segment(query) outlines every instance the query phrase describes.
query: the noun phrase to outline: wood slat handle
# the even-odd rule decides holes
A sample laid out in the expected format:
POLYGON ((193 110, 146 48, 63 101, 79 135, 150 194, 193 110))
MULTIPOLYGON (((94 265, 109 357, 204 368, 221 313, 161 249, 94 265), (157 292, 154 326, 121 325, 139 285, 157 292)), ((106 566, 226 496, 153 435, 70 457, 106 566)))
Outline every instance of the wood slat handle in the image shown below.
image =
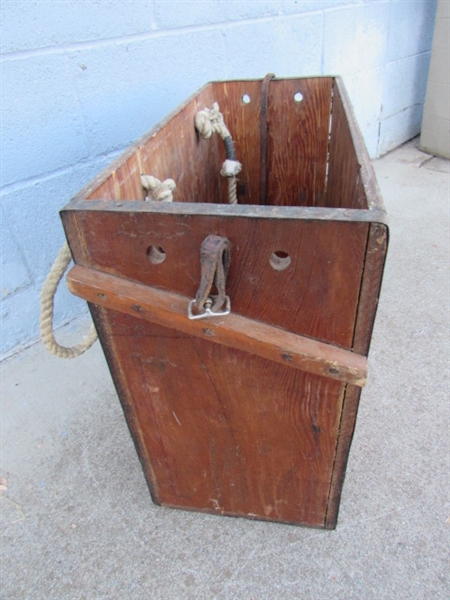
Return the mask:
POLYGON ((134 316, 156 324, 170 328, 233 348, 249 352, 258 356, 314 374, 353 384, 361 387, 365 385, 367 373, 367 362, 366 357, 335 346, 286 331, 277 327, 231 313, 227 316, 210 318, 202 320, 188 320, 187 311, 190 299, 174 293, 161 290, 99 271, 77 265, 72 268, 67 277, 67 285, 71 292, 91 303, 134 316))

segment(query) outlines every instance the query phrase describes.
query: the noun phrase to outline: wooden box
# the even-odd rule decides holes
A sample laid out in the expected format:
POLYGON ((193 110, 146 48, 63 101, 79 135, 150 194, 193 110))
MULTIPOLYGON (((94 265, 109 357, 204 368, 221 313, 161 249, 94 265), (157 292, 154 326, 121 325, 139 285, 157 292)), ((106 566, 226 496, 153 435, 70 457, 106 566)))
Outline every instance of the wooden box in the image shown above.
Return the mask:
POLYGON ((87 299, 154 502, 163 506, 334 529, 357 410, 380 289, 388 236, 385 213, 369 159, 341 79, 332 77, 277 79, 269 76, 262 80, 218 82, 207 84, 136 143, 85 188, 61 211, 62 219, 75 264, 67 278, 70 291, 87 299), (190 320, 187 312, 201 279, 200 248, 209 234, 228 238, 232 255, 225 289, 231 303, 231 314, 190 320), (233 138, 242 170, 237 179, 238 205, 227 205, 227 182, 219 175, 225 152, 219 135, 201 139, 194 126, 195 113, 217 102, 233 138), (141 174, 176 180, 173 203, 146 201, 141 174))

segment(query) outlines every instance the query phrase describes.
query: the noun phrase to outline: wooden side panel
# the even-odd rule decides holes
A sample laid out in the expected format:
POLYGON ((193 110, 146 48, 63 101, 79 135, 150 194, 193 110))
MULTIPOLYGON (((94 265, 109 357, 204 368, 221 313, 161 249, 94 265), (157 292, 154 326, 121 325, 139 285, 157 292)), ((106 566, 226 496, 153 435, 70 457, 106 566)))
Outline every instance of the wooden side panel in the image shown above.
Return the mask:
POLYGON ((348 384, 345 388, 342 406, 341 421, 339 425, 339 432, 337 438, 336 449, 333 472, 327 505, 325 521, 325 527, 328 529, 334 529, 337 523, 340 501, 350 449, 355 427, 361 392, 361 388, 348 384))
POLYGON ((116 171, 116 177, 119 185, 120 193, 119 200, 127 201, 132 200, 144 200, 145 193, 142 187, 140 177, 142 173, 142 168, 140 158, 140 151, 139 149, 127 159, 124 162, 116 171))
MULTIPOLYGON (((388 242, 388 230, 385 224, 372 223, 370 227, 363 275, 353 342, 354 351, 367 355, 369 350, 371 338, 380 292, 388 242)), ((361 392, 360 388, 353 385, 347 385, 343 405, 342 418, 336 448, 336 453, 325 526, 330 529, 336 527, 340 501, 350 447, 354 431, 361 392)))
MULTIPOLYGON (((262 81, 234 81, 214 83, 214 93, 215 99, 218 103, 226 124, 235 144, 236 158, 242 165, 242 170, 238 177, 237 195, 239 204, 260 204, 260 163, 261 159, 260 134, 261 88, 262 81)), ((227 182, 222 178, 223 197, 227 198, 227 182)))
POLYGON ((368 205, 361 174, 361 168, 356 153, 351 129, 347 117, 342 95, 339 86, 333 85, 333 100, 328 179, 327 187, 326 206, 340 208, 355 208, 366 209, 368 205))
POLYGON ((115 200, 119 200, 118 193, 118 188, 116 184, 115 178, 115 174, 111 172, 111 175, 102 183, 89 195, 87 199, 115 200))
POLYGON ((204 140, 199 137, 194 127, 194 118, 197 111, 207 106, 211 106, 214 100, 211 84, 202 89, 179 109, 169 120, 164 121, 156 126, 154 133, 150 132, 135 144, 113 163, 111 175, 105 179, 104 172, 90 185, 85 188, 87 199, 122 200, 143 200, 145 196, 141 186, 140 174, 152 175, 162 180, 169 178, 175 179, 177 186, 173 199, 179 202, 222 202, 222 179, 220 171, 224 157, 223 142, 216 135, 210 140, 204 140))
POLYGON ((270 204, 281 206, 324 206, 328 149, 328 142, 331 102, 332 77, 311 79, 275 80, 270 83, 268 111, 269 140, 268 145, 268 196, 270 204), (297 93, 301 93, 301 100, 296 102, 295 97, 297 93))
POLYGON ((388 245, 388 228, 385 224, 373 223, 370 226, 362 286, 358 309, 353 346, 355 351, 365 355, 369 352, 370 343, 379 299, 382 280, 388 245))
MULTIPOLYGON (((334 81, 334 88, 338 93, 342 107, 345 113, 345 117, 352 140, 353 147, 356 160, 360 167, 361 178, 364 188, 365 198, 363 204, 363 208, 368 208, 374 212, 379 211, 385 212, 385 210, 376 178, 363 137, 359 128, 352 105, 344 84, 342 78, 336 77, 334 81)), ((358 204, 357 209, 360 208, 358 199, 358 204)), ((377 220, 374 216, 373 221, 377 220)), ((385 222, 384 218, 381 222, 385 222)))
POLYGON ((122 212, 63 212, 65 223, 75 220, 74 228, 82 237, 86 255, 76 255, 75 259, 79 264, 193 298, 200 282, 200 246, 206 236, 213 233, 230 239, 232 259, 227 284, 233 312, 254 319, 345 348, 351 349, 369 224, 317 221, 281 221, 274 219, 226 218, 133 212, 126 212, 124 207, 122 212), (286 252, 292 261, 284 271, 275 270, 270 263, 272 254, 278 251, 286 252), (146 251, 153 245, 161 247, 167 255, 163 264, 151 264, 146 251))
POLYGON ((222 178, 220 174, 222 163, 225 157, 222 140, 216 134, 207 140, 202 139, 195 130, 194 120, 196 113, 203 108, 212 106, 213 100, 212 86, 208 86, 199 95, 194 98, 155 135, 150 138, 141 148, 142 166, 145 174, 152 175, 162 180, 169 178, 174 179, 177 185, 173 198, 178 202, 222 202, 222 178))
MULTIPOLYGON (((259 204, 260 198, 261 134, 260 136, 261 81, 235 81, 214 83, 204 89, 142 145, 135 145, 134 154, 117 167, 117 181, 109 179, 89 194, 89 198, 125 200, 143 199, 139 175, 143 171, 160 179, 173 178, 177 184, 174 200, 185 202, 227 202, 227 181, 219 174, 225 155, 222 141, 216 134, 207 140, 200 139, 194 128, 194 117, 197 111, 218 102, 235 143, 236 155, 244 167, 238 177, 238 201, 242 204, 259 204), (243 102, 244 95, 250 102, 243 102)), ((281 206, 324 206, 324 199, 328 150, 328 136, 332 79, 328 78, 290 80, 273 80, 269 87, 267 123, 269 128, 267 173, 269 203, 281 206), (294 96, 299 91, 303 99, 296 103, 294 96)))
POLYGON ((327 377, 361 386, 365 385, 367 370, 366 358, 359 354, 269 325, 231 313, 210 319, 205 323, 203 319, 188 319, 187 315, 190 298, 128 280, 75 264, 67 275, 66 279, 69 290, 76 295, 100 306, 134 316, 138 315, 143 320, 236 349, 246 351, 250 348, 254 355, 313 374, 327 377))
POLYGON ((242 352, 211 344, 204 340, 190 338, 112 311, 105 311, 105 318, 113 334, 103 340, 115 357, 120 357, 120 369, 114 369, 114 377, 119 386, 128 390, 133 404, 127 404, 125 413, 138 438, 151 465, 146 475, 151 476, 154 496, 164 505, 199 509, 220 514, 251 516, 257 518, 323 527, 342 401, 343 384, 303 373, 242 352))

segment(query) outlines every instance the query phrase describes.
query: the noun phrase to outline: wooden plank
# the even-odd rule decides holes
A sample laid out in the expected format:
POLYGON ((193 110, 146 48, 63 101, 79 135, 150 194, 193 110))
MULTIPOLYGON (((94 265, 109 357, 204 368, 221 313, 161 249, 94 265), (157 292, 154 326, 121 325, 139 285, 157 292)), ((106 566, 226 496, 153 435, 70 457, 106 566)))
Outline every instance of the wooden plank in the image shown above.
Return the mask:
POLYGON ((341 86, 334 85, 333 90, 332 120, 331 131, 326 201, 326 205, 330 207, 352 208, 365 209, 369 207, 361 176, 360 164, 356 155, 351 129, 347 117, 347 113, 341 93, 341 86))
MULTIPOLYGON (((93 193, 92 196, 100 200, 118 200, 121 198, 117 198, 115 185, 114 172, 113 172, 100 183, 93 193)), ((86 198, 90 201, 91 195, 87 195, 86 198)))
POLYGON ((78 193, 74 198, 93 199, 118 199, 115 195, 109 196, 104 194, 104 184, 111 174, 124 164, 130 157, 138 153, 153 138, 159 135, 169 121, 170 122, 189 105, 198 98, 205 94, 210 98, 211 96, 211 84, 206 84, 189 97, 165 117, 128 148, 109 165, 104 169, 91 181, 83 188, 78 193))
POLYGON ((325 522, 325 528, 332 529, 336 527, 339 509, 341 495, 343 487, 350 449, 355 427, 361 391, 361 388, 351 385, 346 386, 344 398, 342 405, 341 420, 339 426, 333 470, 326 511, 325 522))
POLYGON ((272 80, 269 90, 268 119, 269 136, 268 153, 268 191, 269 203, 279 206, 320 206, 324 204, 327 162, 332 80, 331 78, 311 78, 291 80, 272 80), (295 94, 302 94, 299 101, 295 100, 295 94))
MULTIPOLYGON (((255 81, 238 81, 214 83, 214 97, 218 103, 234 142, 237 160, 242 163, 242 169, 237 178, 237 186, 238 204, 260 204, 260 127, 261 89, 262 83, 259 79, 255 81)), ((227 181, 222 182, 223 196, 225 203, 227 196, 227 181)))
POLYGON ((67 285, 72 293, 92 303, 132 315, 138 314, 142 319, 220 344, 249 352, 261 357, 319 375, 361 386, 365 384, 367 369, 366 358, 360 355, 270 326, 260 322, 231 314, 226 316, 195 320, 188 319, 187 310, 190 299, 166 291, 162 291, 83 267, 74 266, 67 276, 67 285))
POLYGON ((117 169, 116 174, 117 179, 120 189, 120 200, 128 201, 139 200, 144 200, 145 194, 141 184, 141 180, 140 177, 142 172, 140 162, 138 158, 138 153, 136 152, 131 156, 117 169))
POLYGON ((197 112, 207 106, 212 106, 214 100, 212 87, 209 86, 179 110, 176 115, 159 130, 157 135, 153 135, 141 147, 141 156, 142 164, 145 174, 152 175, 162 180, 172 178, 176 183, 177 187, 174 193, 174 199, 178 202, 223 202, 227 191, 222 189, 223 179, 220 172, 225 156, 222 140, 216 134, 207 140, 202 139, 195 130, 194 119, 197 112))
MULTIPOLYGON (((158 135, 161 143, 161 132, 179 113, 183 113, 188 105, 197 102, 197 111, 217 100, 221 102, 238 144, 238 153, 243 157, 244 169, 238 188, 244 196, 241 200, 247 204, 254 204, 258 202, 257 186, 259 179, 258 153, 259 147, 257 118, 259 114, 260 104, 258 90, 261 86, 261 80, 253 81, 219 82, 206 85, 158 124, 128 149, 106 169, 77 194, 77 198, 102 199, 118 199, 111 184, 105 182, 112 172, 122 165, 134 154, 158 135), (251 91, 249 95, 252 100, 247 106, 242 101, 242 97, 246 90, 251 91), (227 107, 228 100, 234 103, 232 108, 227 107)), ((344 146, 351 143, 361 165, 361 179, 371 209, 384 212, 384 207, 362 137, 357 126, 353 111, 341 78, 335 78, 334 89, 339 98, 339 114, 342 118, 335 119, 346 132, 344 146)), ((222 178, 215 179, 215 174, 221 163, 223 151, 220 139, 197 142, 201 148, 199 160, 195 159, 196 166, 203 164, 209 166, 204 173, 207 183, 200 187, 199 197, 209 202, 225 201, 226 193, 222 178)), ((338 192, 325 203, 321 200, 320 194, 316 195, 315 206, 337 206, 347 207, 355 203, 355 197, 340 204, 338 192)), ((280 80, 281 84, 300 82, 295 88, 306 90, 311 81, 318 81, 321 89, 324 81, 334 81, 330 78, 280 80)), ((171 156, 172 152, 169 147, 165 154, 163 145, 157 154, 151 153, 151 159, 144 164, 147 171, 153 168, 153 158, 157 161, 159 157, 171 156)), ((332 177, 339 173, 340 165, 335 161, 343 160, 337 152, 332 152, 330 168, 332 177)), ((184 202, 193 197, 196 202, 195 195, 181 187, 179 198, 184 202)), ((309 142, 305 141, 301 142, 306 148, 313 147, 319 140, 313 136, 309 142)), ((309 119, 300 133, 300 137, 304 138, 310 125, 309 119)), ((287 197, 281 200, 280 206, 288 206, 292 200, 287 197)), ((313 99, 317 106, 325 99, 317 96, 313 99)), ((325 135, 325 122, 322 117, 320 129, 325 135)), ((165 178, 165 170, 157 169, 160 176, 165 178)), ((338 130, 334 141, 343 139, 338 130)), ((283 118, 279 131, 282 136, 283 118)), ((302 160, 298 155, 294 155, 296 160, 302 160)), ((319 162, 323 166, 323 155, 319 162)), ((345 162, 350 156, 345 154, 345 162)), ((298 173, 294 174, 298 181, 298 173)), ((323 147, 328 147, 325 141, 323 147)))
MULTIPOLYGON (((127 202, 126 206, 121 202, 110 201, 107 207, 108 212, 132 212, 196 216, 233 217, 269 219, 274 219, 282 221, 291 220, 327 221, 365 223, 388 223, 385 210, 353 209, 318 207, 238 205, 177 202, 170 203, 142 202, 127 202)), ((105 203, 100 200, 87 200, 75 197, 61 211, 76 211, 101 212, 105 211, 105 203)))
MULTIPOLYGON (((351 349, 362 272, 367 241, 368 224, 364 223, 233 218, 152 213, 128 211, 123 212, 109 211, 106 206, 103 211, 68 211, 63 213, 64 222, 76 219, 74 226, 83 238, 83 245, 89 255, 74 256, 76 263, 114 275, 193 298, 200 282, 200 248, 203 241, 210 233, 227 237, 231 244, 231 265, 227 281, 227 292, 232 301, 234 313, 347 349, 351 349), (274 269, 270 261, 274 252, 284 252, 290 257, 290 265, 283 271, 274 269), (164 249, 166 260, 161 264, 151 264, 147 250, 153 246, 164 249)), ((148 203, 137 203, 143 207, 148 203)))
POLYGON ((388 229, 386 225, 378 223, 372 223, 370 228, 360 296, 358 305, 358 309, 353 347, 356 351, 366 355, 369 353, 370 344, 380 293, 388 245, 388 229))
POLYGON ((113 356, 119 357, 120 368, 115 367, 113 373, 118 389, 125 390, 132 401, 120 394, 127 420, 138 443, 141 460, 149 478, 157 481, 158 502, 164 505, 213 513, 323 527, 344 385, 340 382, 308 374, 248 353, 213 344, 207 339, 194 338, 109 309, 95 308, 94 313, 101 310, 109 331, 102 331, 103 343, 113 356))
POLYGON ((334 90, 338 94, 343 113, 344 119, 348 127, 348 132, 351 138, 354 155, 360 168, 360 178, 367 204, 362 204, 363 209, 367 206, 370 210, 386 212, 382 198, 371 161, 351 103, 343 81, 341 77, 335 77, 334 90))
POLYGON ((97 305, 89 304, 89 308, 99 336, 99 340, 107 362, 124 414, 138 456, 154 503, 160 505, 161 503, 159 488, 160 481, 152 466, 152 458, 148 453, 148 445, 144 436, 142 424, 136 417, 135 406, 136 398, 133 388, 129 385, 123 373, 123 363, 120 351, 114 344, 114 339, 111 334, 114 327, 111 323, 107 310, 97 305))
MULTIPOLYGON (((379 298, 388 242, 388 231, 385 224, 373 223, 370 227, 357 314, 353 344, 353 349, 365 355, 368 354, 375 317, 379 298)), ((343 404, 342 416, 336 448, 335 460, 325 523, 325 527, 332 529, 336 526, 340 501, 351 443, 354 431, 361 392, 360 388, 349 384, 346 388, 343 404)))

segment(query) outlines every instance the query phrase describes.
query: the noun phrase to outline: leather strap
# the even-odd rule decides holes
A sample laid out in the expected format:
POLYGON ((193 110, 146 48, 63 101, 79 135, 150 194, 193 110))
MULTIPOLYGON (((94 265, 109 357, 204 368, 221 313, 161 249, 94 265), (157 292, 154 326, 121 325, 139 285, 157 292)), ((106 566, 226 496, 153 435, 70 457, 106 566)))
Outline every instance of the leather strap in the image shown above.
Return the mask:
POLYGON ((273 73, 269 73, 265 77, 262 83, 261 94, 260 127, 260 145, 261 149, 260 160, 260 204, 265 205, 267 204, 267 172, 268 150, 268 123, 267 119, 269 86, 270 82, 275 76, 273 73))
POLYGON ((211 307, 212 312, 219 311, 225 302, 226 292, 225 288, 227 276, 231 258, 230 253, 230 244, 228 238, 215 235, 209 235, 204 240, 201 247, 201 279, 199 288, 196 295, 196 303, 198 310, 202 310, 214 284, 217 289, 217 294, 211 307))

